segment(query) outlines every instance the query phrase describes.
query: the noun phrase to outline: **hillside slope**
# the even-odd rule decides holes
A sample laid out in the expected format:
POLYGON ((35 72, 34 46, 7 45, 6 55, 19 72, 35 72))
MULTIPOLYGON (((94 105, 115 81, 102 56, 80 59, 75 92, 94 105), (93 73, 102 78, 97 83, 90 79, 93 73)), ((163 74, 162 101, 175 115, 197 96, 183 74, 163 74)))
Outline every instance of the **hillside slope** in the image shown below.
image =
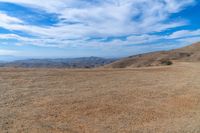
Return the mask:
POLYGON ((169 65, 173 64, 174 61, 191 61, 193 62, 200 61, 200 43, 196 43, 189 46, 182 48, 169 51, 162 51, 149 53, 132 56, 125 58, 105 66, 107 68, 124 68, 139 67, 156 66, 165 65, 169 65))

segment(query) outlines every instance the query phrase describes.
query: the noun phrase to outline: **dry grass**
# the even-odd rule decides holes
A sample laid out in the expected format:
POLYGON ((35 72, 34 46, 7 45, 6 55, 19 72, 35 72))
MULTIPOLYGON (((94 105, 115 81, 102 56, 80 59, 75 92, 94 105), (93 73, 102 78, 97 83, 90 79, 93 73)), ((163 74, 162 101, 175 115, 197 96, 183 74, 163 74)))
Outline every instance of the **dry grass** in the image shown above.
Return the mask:
POLYGON ((187 46, 179 49, 177 49, 166 51, 160 51, 143 54, 132 56, 118 60, 117 61, 112 63, 105 66, 103 67, 108 68, 129 68, 144 67, 157 66, 172 65, 174 61, 175 62, 179 61, 186 62, 200 62, 200 42, 187 46))
POLYGON ((131 69, 115 69, 87 70, 44 69, 0 69, 0 133, 152 133, 158 132, 163 133, 174 133, 178 132, 183 133, 200 133, 200 63, 179 63, 174 66, 131 69))

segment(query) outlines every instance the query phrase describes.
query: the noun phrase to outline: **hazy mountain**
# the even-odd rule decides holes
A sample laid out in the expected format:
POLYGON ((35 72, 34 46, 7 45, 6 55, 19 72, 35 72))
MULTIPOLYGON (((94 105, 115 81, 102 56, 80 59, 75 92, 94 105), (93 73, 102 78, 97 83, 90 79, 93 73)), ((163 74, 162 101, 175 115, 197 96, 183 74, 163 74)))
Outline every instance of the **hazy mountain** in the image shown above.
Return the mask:
POLYGON ((20 60, 14 61, 7 63, 0 63, 0 67, 16 67, 33 68, 92 68, 102 66, 113 62, 117 60, 115 59, 110 59, 95 57, 85 57, 81 58, 72 58, 54 59, 34 59, 20 60))

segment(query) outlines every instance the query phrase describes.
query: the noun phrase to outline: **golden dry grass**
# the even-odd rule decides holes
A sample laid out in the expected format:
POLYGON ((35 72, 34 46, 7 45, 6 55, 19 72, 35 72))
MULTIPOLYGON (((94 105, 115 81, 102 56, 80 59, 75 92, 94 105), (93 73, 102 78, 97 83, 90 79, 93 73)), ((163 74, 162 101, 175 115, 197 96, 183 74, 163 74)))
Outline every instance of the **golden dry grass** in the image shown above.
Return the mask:
POLYGON ((132 56, 118 60, 112 63, 105 66, 103 67, 108 68, 131 68, 142 67, 157 66, 172 65, 174 61, 175 63, 176 61, 191 62, 200 62, 200 42, 181 48, 167 51, 160 51, 148 53, 132 56))
POLYGON ((200 132, 200 63, 177 63, 176 65, 165 67, 159 67, 132 69, 107 69, 85 70, 49 69, 13 69, 9 68, 0 69, 0 133, 154 133, 158 132, 163 133, 196 133, 200 132))

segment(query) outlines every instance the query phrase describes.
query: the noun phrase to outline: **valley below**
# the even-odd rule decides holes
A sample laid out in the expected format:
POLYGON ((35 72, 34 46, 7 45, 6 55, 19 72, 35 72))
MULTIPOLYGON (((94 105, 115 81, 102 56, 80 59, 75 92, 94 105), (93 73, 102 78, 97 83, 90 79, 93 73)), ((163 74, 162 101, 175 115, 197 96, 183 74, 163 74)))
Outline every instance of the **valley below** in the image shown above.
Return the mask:
POLYGON ((170 66, 161 66, 134 68, 116 69, 109 68, 83 69, 74 69, 31 68, 0 68, 0 132, 3 133, 173 133, 196 133, 200 131, 200 63, 192 62, 176 62, 170 66))

